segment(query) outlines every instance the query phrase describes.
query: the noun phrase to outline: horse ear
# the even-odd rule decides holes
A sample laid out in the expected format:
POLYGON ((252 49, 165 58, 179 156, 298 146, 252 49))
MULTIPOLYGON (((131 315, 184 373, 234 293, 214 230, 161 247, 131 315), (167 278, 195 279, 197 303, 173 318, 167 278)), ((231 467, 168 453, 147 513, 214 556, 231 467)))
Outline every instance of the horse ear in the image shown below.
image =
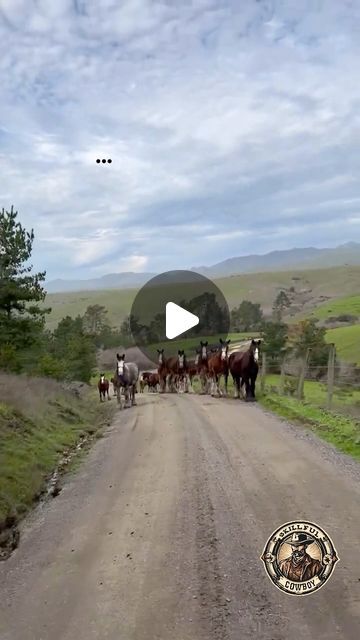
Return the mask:
POLYGON ((125 360, 125 354, 122 354, 121 358, 124 360, 125 360))
POLYGON ((251 344, 254 345, 256 344, 256 341, 253 339, 252 338, 251 344))
POLYGON ((260 345, 262 341, 261 340, 260 338, 258 341, 258 345, 260 345))
POLYGON ((220 344, 223 344, 223 341, 221 337, 220 340, 220 344))
POLYGON ((208 341, 206 341, 203 346, 208 346, 208 341))
POLYGON ((226 342, 228 343, 226 344, 230 344, 231 340, 232 339, 228 339, 226 342))

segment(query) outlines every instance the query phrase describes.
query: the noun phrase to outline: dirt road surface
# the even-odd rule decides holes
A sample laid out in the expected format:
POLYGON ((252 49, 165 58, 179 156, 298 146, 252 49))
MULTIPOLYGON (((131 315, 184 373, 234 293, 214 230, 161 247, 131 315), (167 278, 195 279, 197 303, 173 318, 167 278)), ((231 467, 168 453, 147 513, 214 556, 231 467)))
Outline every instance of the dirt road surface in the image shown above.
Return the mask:
POLYGON ((20 546, 10 559, 0 564, 0 640, 258 640, 309 640, 354 640, 360 637, 360 500, 359 466, 333 450, 300 427, 293 427, 264 412, 260 407, 230 400, 198 396, 144 394, 138 398, 138 407, 118 413, 112 426, 93 448, 77 473, 69 478, 58 498, 36 510, 23 529, 20 546), (275 528, 290 520, 301 518, 316 522, 331 535, 340 557, 332 577, 320 591, 306 597, 292 597, 274 588, 259 559, 266 541, 275 528))

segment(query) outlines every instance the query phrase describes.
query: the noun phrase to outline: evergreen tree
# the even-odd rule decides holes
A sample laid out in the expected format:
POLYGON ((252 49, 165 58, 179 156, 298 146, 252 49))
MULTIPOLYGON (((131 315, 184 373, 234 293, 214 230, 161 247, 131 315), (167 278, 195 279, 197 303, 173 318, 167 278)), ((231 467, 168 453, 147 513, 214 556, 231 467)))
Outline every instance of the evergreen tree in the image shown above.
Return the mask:
POLYGON ((32 253, 34 234, 33 230, 27 232, 17 219, 18 213, 12 206, 10 212, 3 209, 0 213, 0 366, 19 372, 23 367, 22 359, 25 355, 26 350, 31 349, 39 339, 44 326, 45 315, 51 311, 38 304, 45 300, 46 292, 42 285, 45 279, 46 272, 32 273, 33 265, 29 263, 32 253))
POLYGON ((256 331, 261 328, 263 321, 263 313, 260 304, 251 302, 247 300, 243 300, 240 305, 231 311, 231 329, 234 331, 256 331))

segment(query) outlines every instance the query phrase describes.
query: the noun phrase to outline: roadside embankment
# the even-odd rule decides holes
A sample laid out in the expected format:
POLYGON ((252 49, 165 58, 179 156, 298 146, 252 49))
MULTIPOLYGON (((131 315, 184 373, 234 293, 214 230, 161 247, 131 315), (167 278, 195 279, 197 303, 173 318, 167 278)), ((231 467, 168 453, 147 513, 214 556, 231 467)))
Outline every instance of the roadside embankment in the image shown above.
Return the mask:
POLYGON ((62 474, 72 466, 73 458, 95 438, 99 436, 104 425, 108 424, 113 403, 100 404, 97 395, 90 386, 80 383, 62 384, 50 379, 11 375, 0 372, 0 559, 6 558, 17 545, 19 536, 17 524, 35 502, 47 495, 57 495, 60 490, 59 480, 62 474))

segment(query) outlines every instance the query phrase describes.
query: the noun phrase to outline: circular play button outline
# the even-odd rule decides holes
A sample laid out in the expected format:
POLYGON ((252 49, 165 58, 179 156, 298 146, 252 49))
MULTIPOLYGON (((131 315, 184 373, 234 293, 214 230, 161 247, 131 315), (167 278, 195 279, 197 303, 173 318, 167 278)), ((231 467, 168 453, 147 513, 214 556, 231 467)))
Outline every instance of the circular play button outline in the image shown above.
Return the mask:
POLYGON ((156 366, 158 362, 158 349, 164 349, 166 357, 177 354, 178 348, 184 349, 188 357, 195 354, 196 348, 202 338, 210 338, 211 342, 218 344, 220 338, 227 338, 230 326, 230 314, 227 302, 224 295, 218 286, 210 279, 194 271, 182 270, 170 270, 157 275, 150 279, 137 293, 133 302, 130 315, 130 329, 134 343, 147 358, 156 366))

